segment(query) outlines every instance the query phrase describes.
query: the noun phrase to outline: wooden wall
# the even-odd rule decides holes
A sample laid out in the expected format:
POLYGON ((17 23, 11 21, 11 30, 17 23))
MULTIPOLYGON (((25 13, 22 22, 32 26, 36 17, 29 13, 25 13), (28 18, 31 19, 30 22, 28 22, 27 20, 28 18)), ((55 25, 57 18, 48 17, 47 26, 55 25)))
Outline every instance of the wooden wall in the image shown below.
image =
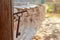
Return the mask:
POLYGON ((12 9, 11 0, 0 0, 0 40, 13 40, 13 33, 12 20, 12 9))

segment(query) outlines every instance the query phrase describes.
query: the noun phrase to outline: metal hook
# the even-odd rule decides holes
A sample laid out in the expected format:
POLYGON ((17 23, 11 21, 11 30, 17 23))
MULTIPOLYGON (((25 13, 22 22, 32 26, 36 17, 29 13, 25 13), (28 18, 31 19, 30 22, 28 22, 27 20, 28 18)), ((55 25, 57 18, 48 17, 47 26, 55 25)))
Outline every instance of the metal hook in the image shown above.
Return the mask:
POLYGON ((18 38, 18 37, 21 33, 20 34, 19 29, 20 19, 23 15, 24 12, 27 12, 28 15, 28 11, 26 10, 24 11, 18 12, 13 14, 13 15, 17 15, 18 16, 18 20, 17 29, 16 34, 16 38, 18 38), (22 14, 20 15, 17 14, 22 14))
POLYGON ((22 34, 19 32, 18 33, 19 29, 20 19, 23 15, 23 14, 22 12, 20 16, 18 16, 18 22, 17 26, 16 37, 17 39, 18 35, 22 34))

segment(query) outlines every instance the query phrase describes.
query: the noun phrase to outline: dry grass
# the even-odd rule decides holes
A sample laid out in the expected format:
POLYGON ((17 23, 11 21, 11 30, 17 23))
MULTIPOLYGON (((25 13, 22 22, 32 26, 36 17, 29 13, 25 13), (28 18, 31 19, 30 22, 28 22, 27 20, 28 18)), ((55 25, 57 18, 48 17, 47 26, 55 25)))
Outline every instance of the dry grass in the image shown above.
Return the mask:
POLYGON ((60 13, 46 13, 45 16, 46 18, 55 17, 56 17, 60 18, 60 13))

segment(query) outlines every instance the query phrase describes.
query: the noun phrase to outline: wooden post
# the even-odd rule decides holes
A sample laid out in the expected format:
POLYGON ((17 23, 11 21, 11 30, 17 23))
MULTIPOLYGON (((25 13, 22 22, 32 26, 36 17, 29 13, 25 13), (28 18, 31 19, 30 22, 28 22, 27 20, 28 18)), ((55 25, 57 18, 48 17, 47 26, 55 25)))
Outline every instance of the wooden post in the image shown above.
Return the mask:
POLYGON ((12 6, 11 2, 13 1, 10 0, 0 0, 0 40, 13 40, 13 22, 12 19, 13 21, 12 14, 12 6))

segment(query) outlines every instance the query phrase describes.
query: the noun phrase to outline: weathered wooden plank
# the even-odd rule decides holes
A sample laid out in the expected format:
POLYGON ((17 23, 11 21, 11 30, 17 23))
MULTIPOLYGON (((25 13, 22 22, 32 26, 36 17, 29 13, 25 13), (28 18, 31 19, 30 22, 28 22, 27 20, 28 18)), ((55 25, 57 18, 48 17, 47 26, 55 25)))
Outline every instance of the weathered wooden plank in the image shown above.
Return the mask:
POLYGON ((12 23, 12 9, 11 0, 0 0, 0 40, 13 40, 13 36, 12 23))

